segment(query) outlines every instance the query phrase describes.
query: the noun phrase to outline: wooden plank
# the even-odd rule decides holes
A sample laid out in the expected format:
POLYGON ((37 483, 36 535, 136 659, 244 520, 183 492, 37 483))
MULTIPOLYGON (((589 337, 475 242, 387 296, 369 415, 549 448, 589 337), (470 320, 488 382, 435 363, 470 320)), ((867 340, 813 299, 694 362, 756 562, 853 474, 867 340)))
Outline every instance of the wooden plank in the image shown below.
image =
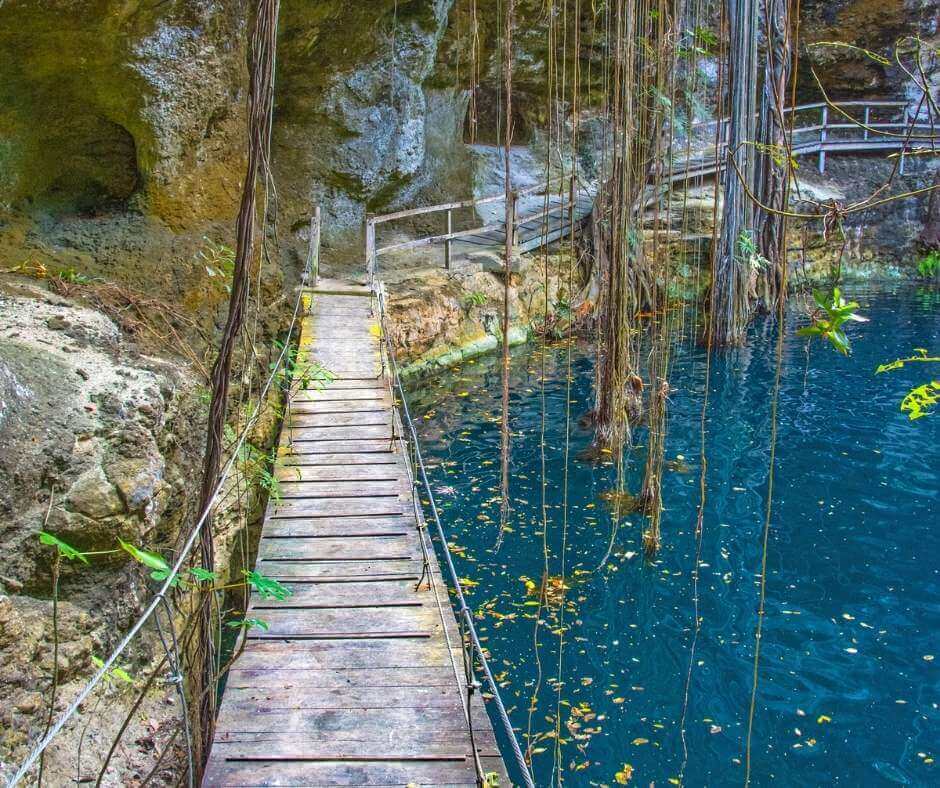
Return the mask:
POLYGON ((280 481, 324 482, 329 481, 378 481, 399 480, 401 476, 401 470, 396 463, 376 464, 371 463, 328 466, 305 466, 279 467, 275 470, 275 474, 280 481))
POLYGON ((291 409, 289 424, 294 428, 311 427, 328 427, 349 426, 354 427, 382 425, 391 428, 391 415, 388 410, 375 409, 367 411, 315 413, 301 412, 291 409))
POLYGON ((333 536, 338 537, 345 536, 411 533, 415 530, 415 518, 404 516, 339 517, 316 517, 281 519, 272 519, 267 522, 262 534, 262 542, 269 538, 289 537, 300 540, 305 539, 314 539, 333 536))
POLYGON ((336 451, 336 449, 344 449, 348 446, 336 447, 331 445, 332 451, 314 452, 312 444, 299 444, 293 447, 285 445, 281 446, 279 452, 279 462, 287 466, 297 465, 302 466, 359 465, 396 464, 400 461, 400 455, 395 452, 389 450, 389 442, 381 442, 381 450, 370 449, 365 451, 336 451))
POLYGON ((396 495, 356 498, 343 498, 331 497, 315 499, 299 499, 283 500, 270 506, 271 515, 278 518, 320 516, 358 516, 402 514, 404 510, 403 504, 396 495))
POLYGON ((442 708, 376 708, 357 710, 340 709, 334 710, 305 709, 287 710, 258 708, 250 712, 229 709, 224 703, 217 723, 221 727, 233 732, 263 732, 269 730, 290 730, 298 732, 315 732, 324 739, 331 735, 369 732, 374 740, 383 737, 390 741, 413 732, 419 732, 431 726, 454 731, 466 730, 466 720, 461 710, 442 708))
POLYGON ((336 761, 330 762, 262 761, 240 762, 214 758, 207 769, 203 785, 218 786, 295 786, 330 785, 341 786, 443 784, 452 786, 463 785, 474 785, 475 772, 472 762, 373 762, 356 762, 336 761))
POLYGON ((307 669, 303 668, 285 669, 275 664, 259 669, 247 669, 236 666, 228 674, 226 687, 257 688, 311 688, 332 687, 350 688, 367 687, 371 688, 415 686, 442 687, 452 689, 454 682, 454 669, 450 666, 406 666, 390 668, 367 667, 363 668, 337 668, 307 669))
POLYGON ((391 435, 391 424, 380 424, 378 425, 347 425, 336 427, 298 427, 289 429, 294 442, 303 441, 341 441, 389 439, 391 435))
POLYGON ((337 384, 331 384, 322 390, 310 389, 302 390, 293 396, 292 401, 293 406, 308 402, 317 403, 331 401, 371 400, 385 400, 388 396, 388 388, 384 383, 367 386, 357 386, 345 388, 337 384))
MULTIPOLYGON (((311 584, 284 582, 286 586, 292 591, 292 595, 282 603, 275 601, 271 602, 271 606, 287 604, 293 607, 299 606, 322 607, 352 607, 398 605, 411 605, 432 604, 431 595, 426 591, 415 591, 415 581, 400 580, 379 582, 372 582, 361 580, 354 580, 350 582, 330 582, 311 584)), ((259 609, 268 603, 259 600, 254 606, 259 609)))
POLYGON ((443 639, 432 641, 419 641, 367 640, 342 642, 328 641, 305 643, 302 649, 283 642, 248 642, 236 665, 243 670, 277 669, 282 670, 365 669, 382 668, 386 669, 436 667, 451 667, 452 663, 443 639))
POLYGON ((410 558, 415 551, 420 549, 416 541, 416 533, 401 536, 350 537, 307 539, 298 539, 267 537, 261 540, 258 556, 260 560, 268 561, 283 560, 372 560, 378 557, 410 558))
MULTIPOLYGON (((374 456, 383 454, 387 454, 393 457, 398 456, 390 450, 391 439, 352 439, 341 441, 334 441, 322 442, 314 440, 296 440, 288 446, 290 435, 286 429, 282 435, 282 446, 283 450, 279 453, 298 456, 302 455, 321 454, 335 456, 339 455, 360 454, 370 453, 374 456)), ((375 462, 372 458, 369 462, 375 462)))
POLYGON ((290 405, 290 412, 294 414, 322 414, 382 412, 388 414, 392 401, 386 396, 369 398, 365 397, 348 399, 325 399, 313 401, 292 401, 290 405))
POLYGON ((421 573, 420 563, 417 567, 413 560, 400 560, 379 559, 375 560, 306 562, 283 562, 259 560, 258 566, 264 575, 280 580, 292 580, 298 582, 305 580, 316 581, 328 578, 361 578, 366 577, 375 578, 388 577, 394 579, 413 579, 417 581, 421 573))
POLYGON ((437 610, 418 607, 379 607, 373 608, 295 609, 286 610, 268 609, 259 612, 259 616, 269 625, 267 630, 253 629, 248 632, 248 637, 258 639, 287 638, 332 638, 341 639, 397 637, 422 639, 431 637, 441 630, 440 618, 437 610))
POLYGON ((226 691, 231 693, 230 700, 238 710, 249 710, 258 704, 272 710, 313 709, 351 709, 390 708, 461 707, 461 696, 453 692, 452 687, 406 686, 402 687, 386 687, 379 691, 374 687, 302 688, 249 688, 227 687, 226 691))
POLYGON ((334 480, 317 482, 309 481, 300 481, 295 479, 281 481, 279 491, 282 499, 301 499, 353 497, 394 496, 401 492, 401 480, 387 481, 367 480, 345 481, 334 480))

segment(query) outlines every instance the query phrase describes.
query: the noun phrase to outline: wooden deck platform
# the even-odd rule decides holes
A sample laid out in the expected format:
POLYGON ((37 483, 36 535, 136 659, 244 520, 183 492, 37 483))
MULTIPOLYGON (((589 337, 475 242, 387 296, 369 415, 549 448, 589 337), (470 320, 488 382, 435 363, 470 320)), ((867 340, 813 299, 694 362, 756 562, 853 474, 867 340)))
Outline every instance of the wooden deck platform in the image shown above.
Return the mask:
POLYGON ((270 505, 262 533, 256 569, 293 590, 284 602, 253 597, 247 616, 265 621, 269 628, 248 630, 246 648, 231 670, 221 705, 216 736, 203 782, 203 786, 476 785, 478 760, 484 772, 496 772, 502 786, 510 785, 481 696, 474 693, 470 708, 476 754, 467 720, 463 662, 459 635, 445 585, 427 535, 419 531, 406 462, 392 436, 398 424, 383 371, 379 336, 367 288, 329 281, 310 291, 312 304, 302 326, 301 349, 337 376, 327 386, 300 391, 293 398, 281 434, 281 500, 270 505), (428 549, 431 581, 418 590, 428 549))

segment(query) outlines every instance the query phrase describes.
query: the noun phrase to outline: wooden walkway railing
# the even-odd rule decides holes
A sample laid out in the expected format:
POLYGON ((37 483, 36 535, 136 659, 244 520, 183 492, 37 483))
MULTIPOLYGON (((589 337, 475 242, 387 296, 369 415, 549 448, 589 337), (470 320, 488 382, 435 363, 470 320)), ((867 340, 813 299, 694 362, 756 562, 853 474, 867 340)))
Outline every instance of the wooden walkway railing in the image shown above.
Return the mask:
MULTIPOLYGON (((819 173, 825 172, 827 153, 901 152, 899 170, 903 174, 905 153, 926 147, 933 154, 940 153, 940 131, 934 125, 940 118, 907 118, 910 102, 873 100, 869 101, 847 101, 832 105, 820 102, 788 108, 785 113, 794 117, 792 156, 816 155, 819 173)), ((442 246, 444 266, 447 270, 453 265, 456 249, 465 255, 478 251, 494 251, 505 245, 506 224, 504 219, 454 231, 454 212, 492 204, 504 204, 504 194, 477 199, 470 199, 367 217, 365 227, 365 259, 369 277, 374 279, 380 255, 434 245, 442 246), (380 227, 397 221, 442 214, 443 232, 381 245, 377 236, 380 227)), ((513 245, 518 252, 526 252, 555 241, 567 234, 573 225, 584 221, 591 214, 596 186, 568 177, 513 193, 513 245), (519 205, 524 197, 544 197, 543 207, 526 215, 520 215, 519 205)), ((691 140, 676 139, 668 177, 675 184, 707 178, 726 168, 728 119, 694 123, 690 130, 691 140)))

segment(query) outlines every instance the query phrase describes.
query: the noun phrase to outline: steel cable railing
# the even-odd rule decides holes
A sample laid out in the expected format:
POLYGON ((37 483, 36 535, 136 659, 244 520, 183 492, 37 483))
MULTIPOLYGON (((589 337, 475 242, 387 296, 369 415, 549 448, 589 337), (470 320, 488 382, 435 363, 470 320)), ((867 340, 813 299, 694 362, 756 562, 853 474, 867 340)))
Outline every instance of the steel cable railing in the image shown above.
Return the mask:
MULTIPOLYGON (((76 714, 83 703, 109 673, 117 660, 160 607, 166 603, 168 592, 177 584, 180 571, 189 558, 209 515, 219 501, 225 484, 234 468, 245 442, 264 412, 259 406, 249 417, 231 450, 229 458, 222 469, 212 495, 189 535, 163 584, 140 616, 86 684, 39 742, 35 745, 19 768, 7 783, 8 788, 15 786, 22 780, 69 720, 76 714)), ((304 295, 318 254, 308 254, 288 330, 288 337, 292 336, 300 318, 304 295)), ((290 354, 291 344, 289 340, 284 343, 280 353, 270 368, 269 374, 259 394, 259 402, 265 402, 272 386, 281 373, 290 354)), ((319 232, 311 238, 311 243, 319 243, 319 232)))
MULTIPOLYGON (((517 768, 527 788, 536 788, 531 769, 524 757, 474 625, 472 612, 467 604, 451 554, 421 452, 417 434, 408 406, 387 324, 386 300, 384 289, 380 282, 374 281, 373 286, 373 297, 378 311, 379 325, 393 387, 397 389, 396 404, 402 423, 408 431, 418 473, 428 498, 428 503, 447 569, 447 574, 455 594, 458 620, 461 626, 461 644, 468 673, 472 673, 474 661, 478 664, 488 686, 503 732, 509 741, 517 768)), ((468 709, 468 723, 472 727, 471 714, 468 709)), ((468 682, 468 692, 472 690, 474 682, 468 682)))

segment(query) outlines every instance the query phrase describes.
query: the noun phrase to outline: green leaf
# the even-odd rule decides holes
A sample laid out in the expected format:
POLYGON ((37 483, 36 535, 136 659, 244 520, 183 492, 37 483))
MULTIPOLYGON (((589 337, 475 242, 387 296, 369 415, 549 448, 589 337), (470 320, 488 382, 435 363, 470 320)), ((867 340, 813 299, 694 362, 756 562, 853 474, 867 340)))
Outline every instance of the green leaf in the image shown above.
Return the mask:
MULTIPOLYGON (((127 671, 119 667, 112 667, 107 671, 106 676, 109 680, 113 681, 115 678, 127 683, 133 684, 133 679, 127 671)), ((104 661, 95 655, 91 655, 90 659, 95 667, 99 670, 104 667, 104 661)))
POLYGON ((216 573, 205 569, 201 567, 193 567, 188 572, 200 582, 215 581, 219 578, 216 573))
POLYGON ((59 556, 71 560, 78 560, 86 564, 89 564, 87 557, 81 552, 57 537, 44 531, 39 531, 39 541, 43 544, 56 547, 59 556))
POLYGON ((283 600, 292 595, 293 592, 276 580, 254 571, 249 572, 243 569, 243 574, 254 590, 265 599, 272 599, 283 600))
POLYGON ((159 555, 139 548, 129 543, 119 539, 120 546, 133 557, 137 561, 154 570, 167 573, 164 578, 169 575, 170 565, 159 555))
POLYGON ((263 620, 255 618, 245 618, 247 619, 234 620, 227 623, 226 626, 232 629, 247 629, 258 628, 266 631, 269 629, 269 625, 263 620))

